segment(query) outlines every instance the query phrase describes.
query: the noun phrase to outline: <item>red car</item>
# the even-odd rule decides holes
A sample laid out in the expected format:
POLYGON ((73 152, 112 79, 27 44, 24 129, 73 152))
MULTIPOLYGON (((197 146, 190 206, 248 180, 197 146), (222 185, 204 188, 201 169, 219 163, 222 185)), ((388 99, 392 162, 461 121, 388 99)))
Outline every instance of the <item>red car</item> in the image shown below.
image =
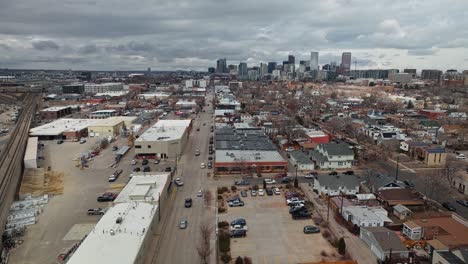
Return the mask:
POLYGON ((283 178, 287 177, 287 174, 285 173, 280 173, 276 175, 276 178, 283 178))

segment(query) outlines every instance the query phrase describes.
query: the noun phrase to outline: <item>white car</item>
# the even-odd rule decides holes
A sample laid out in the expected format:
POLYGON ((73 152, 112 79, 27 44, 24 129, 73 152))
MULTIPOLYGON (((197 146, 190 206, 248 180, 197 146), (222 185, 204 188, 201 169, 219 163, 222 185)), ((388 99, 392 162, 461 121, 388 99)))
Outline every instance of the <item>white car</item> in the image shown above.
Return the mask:
POLYGON ((309 173, 305 175, 304 178, 308 179, 312 179, 317 175, 313 173, 309 173))
POLYGON ((200 167, 201 169, 205 169, 206 167, 205 163, 201 163, 200 167))
POLYGON ((287 205, 289 205, 293 203, 304 203, 304 200, 300 199, 296 197, 292 197, 292 198, 286 200, 287 205))
POLYGON ((181 178, 176 178, 175 181, 174 181, 177 186, 183 186, 184 183, 183 182, 181 178))
POLYGON ((255 190, 251 190, 251 196, 257 196, 257 191, 255 190))
POLYGON ((230 231, 237 230, 243 230, 248 231, 248 229, 247 225, 233 225, 235 226, 230 226, 230 231))
POLYGON ((260 196, 264 196, 265 193, 263 189, 258 189, 258 195, 260 196))
POLYGON ((289 147, 285 149, 287 150, 285 151, 290 152, 296 150, 292 147, 289 147))
POLYGON ((264 182, 267 184, 274 184, 277 182, 275 180, 271 179, 264 179, 264 182))
POLYGON ((195 152, 195 156, 199 156, 200 154, 200 150, 196 150, 195 152))
POLYGON ((275 195, 280 195, 281 193, 279 189, 280 188, 274 188, 273 191, 275 195))
POLYGON ((197 197, 202 197, 203 195, 203 191, 201 190, 200 189, 197 193, 197 197))
POLYGON ((137 164, 137 160, 132 160, 131 163, 131 165, 136 165, 137 164))
POLYGON ((465 159, 465 155, 463 154, 458 154, 456 157, 456 159, 462 160, 465 159))

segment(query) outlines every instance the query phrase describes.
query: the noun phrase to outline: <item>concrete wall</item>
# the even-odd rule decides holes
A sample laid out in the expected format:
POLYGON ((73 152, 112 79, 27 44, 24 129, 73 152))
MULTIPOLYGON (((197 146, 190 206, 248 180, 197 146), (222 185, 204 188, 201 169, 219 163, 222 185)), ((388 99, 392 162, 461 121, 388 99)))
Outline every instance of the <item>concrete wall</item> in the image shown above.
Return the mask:
POLYGON ((186 143, 188 139, 188 130, 186 130, 181 138, 179 139, 167 141, 139 141, 135 142, 135 153, 138 155, 156 155, 160 158, 162 153, 169 158, 175 158, 177 154, 179 157, 182 152, 183 148, 186 143))
POLYGON ((101 137, 118 136, 120 133, 121 128, 125 125, 123 121, 122 122, 114 126, 90 126, 88 129, 88 133, 90 137, 101 137))

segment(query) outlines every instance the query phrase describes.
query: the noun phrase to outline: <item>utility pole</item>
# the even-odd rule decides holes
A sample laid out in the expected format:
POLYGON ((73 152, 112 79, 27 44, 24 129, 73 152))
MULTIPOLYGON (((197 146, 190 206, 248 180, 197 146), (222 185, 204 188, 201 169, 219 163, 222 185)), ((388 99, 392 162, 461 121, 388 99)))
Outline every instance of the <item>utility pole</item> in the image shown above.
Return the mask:
POLYGON ((327 195, 328 200, 327 205, 327 223, 329 223, 329 218, 330 204, 330 196, 327 195))
POLYGON ((397 162, 396 171, 395 182, 399 181, 398 180, 399 174, 399 156, 397 156, 397 162))
POLYGON ((158 197, 158 221, 162 220, 161 219, 161 197, 159 192, 158 197))

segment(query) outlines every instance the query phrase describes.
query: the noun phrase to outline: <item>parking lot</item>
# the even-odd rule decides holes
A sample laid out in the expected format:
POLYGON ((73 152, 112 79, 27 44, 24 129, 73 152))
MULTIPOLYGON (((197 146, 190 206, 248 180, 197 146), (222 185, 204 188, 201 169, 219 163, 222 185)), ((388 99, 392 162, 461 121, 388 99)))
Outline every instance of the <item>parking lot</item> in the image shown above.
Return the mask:
POLYGON ((285 203, 284 193, 282 190, 281 195, 266 196, 258 196, 252 197, 248 191, 248 197, 241 197, 245 204, 243 207, 229 207, 227 213, 219 214, 219 221, 231 221, 238 218, 245 218, 248 227, 247 236, 243 238, 231 238, 231 255, 234 260, 238 256, 247 256, 252 258, 253 263, 292 263, 309 262, 325 260, 336 260, 338 255, 336 251, 320 233, 316 234, 303 234, 303 227, 307 225, 315 225, 312 219, 297 220, 293 220, 288 211, 289 207, 285 203))
MULTIPOLYGON (((129 165, 134 156, 134 149, 132 148, 115 168, 110 167, 114 162, 115 155, 112 150, 113 146, 121 147, 128 142, 123 138, 118 138, 116 142, 112 143, 90 162, 87 168, 81 169, 75 166, 79 162, 75 160, 82 153, 88 151, 94 146, 96 139, 87 137, 87 142, 83 144, 76 142, 66 142, 59 144, 54 140, 40 141, 44 146, 43 154, 44 158, 42 168, 50 166, 52 171, 63 173, 63 194, 53 196, 43 209, 43 213, 39 215, 37 224, 29 226, 24 237, 24 243, 11 251, 10 259, 11 263, 31 264, 36 263, 54 263, 58 255, 65 252, 83 238, 94 226, 101 217, 97 215, 87 215, 87 210, 91 208, 105 208, 111 205, 106 202, 97 202, 97 197, 106 191, 118 193, 125 185, 134 167, 143 167, 141 159, 136 166, 129 165), (116 170, 123 170, 115 182, 110 183, 107 178, 116 170)), ((152 172, 164 171, 165 167, 174 165, 174 161, 163 161, 158 164, 154 164, 154 160, 150 159, 148 163, 152 172)))

